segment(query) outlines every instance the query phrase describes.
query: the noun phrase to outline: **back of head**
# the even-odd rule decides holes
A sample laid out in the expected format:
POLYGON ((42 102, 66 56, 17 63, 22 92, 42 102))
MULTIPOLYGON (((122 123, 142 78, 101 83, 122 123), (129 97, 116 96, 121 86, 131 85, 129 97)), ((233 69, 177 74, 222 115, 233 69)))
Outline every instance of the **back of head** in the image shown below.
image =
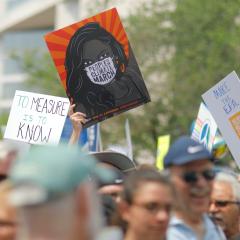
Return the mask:
MULTIPOLYGON (((46 201, 69 192, 73 192, 81 183, 89 179, 89 175, 97 175, 108 177, 108 173, 97 167, 95 159, 87 154, 83 153, 77 146, 60 145, 56 147, 42 146, 33 148, 26 154, 21 156, 15 163, 10 172, 10 178, 13 184, 13 186, 18 188, 24 186, 25 191, 27 185, 30 189, 34 187, 40 189, 43 197, 38 201, 46 201)), ((31 197, 27 200, 31 202, 31 197)))
POLYGON ((224 182, 228 183, 231 187, 236 201, 240 201, 240 184, 237 178, 236 174, 230 172, 222 171, 217 173, 215 178, 215 182, 224 182))
POLYGON ((38 239, 38 237, 50 237, 50 239, 70 239, 68 237, 73 235, 72 240, 79 239, 92 239, 85 236, 94 235, 99 226, 100 221, 98 205, 98 200, 96 196, 96 191, 94 187, 94 177, 97 175, 108 179, 111 175, 107 172, 97 167, 95 159, 87 154, 83 153, 77 146, 60 145, 56 147, 45 146, 35 147, 28 153, 20 157, 16 162, 10 172, 10 179, 13 185, 11 196, 11 200, 21 211, 21 218, 26 224, 21 227, 26 230, 30 236, 35 236, 30 239, 38 239))

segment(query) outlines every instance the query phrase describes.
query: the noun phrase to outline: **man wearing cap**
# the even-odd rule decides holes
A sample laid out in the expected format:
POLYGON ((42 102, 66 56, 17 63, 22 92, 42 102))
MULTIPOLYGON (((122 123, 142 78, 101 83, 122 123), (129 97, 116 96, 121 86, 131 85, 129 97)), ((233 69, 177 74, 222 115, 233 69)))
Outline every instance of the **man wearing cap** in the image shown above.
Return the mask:
POLYGON ((98 232, 101 220, 98 205, 96 191, 94 191, 94 182, 90 176, 99 175, 106 178, 110 177, 109 173, 96 167, 96 162, 91 156, 81 153, 77 147, 71 147, 61 145, 57 147, 38 147, 31 149, 31 151, 17 160, 10 172, 10 179, 13 185, 11 196, 11 202, 19 208, 19 217, 18 222, 20 223, 18 239, 25 240, 52 239, 50 240, 92 240, 98 232))
POLYGON ((226 239, 220 228, 213 223, 206 213, 208 209, 210 201, 210 195, 215 174, 213 170, 212 155, 204 146, 187 136, 182 136, 173 143, 164 159, 164 167, 169 169, 172 177, 172 181, 175 188, 176 196, 176 204, 173 215, 171 219, 167 233, 167 240, 197 240, 199 239, 204 240, 219 240, 226 239))
POLYGON ((134 162, 125 155, 121 153, 117 152, 109 151, 104 151, 102 152, 92 153, 91 155, 95 157, 99 165, 105 168, 110 169, 115 173, 115 178, 110 182, 106 182, 104 185, 100 186, 99 193, 111 195, 115 200, 118 200, 118 195, 122 192, 123 186, 123 182, 125 177, 128 173, 133 171, 136 170, 136 166, 134 162))

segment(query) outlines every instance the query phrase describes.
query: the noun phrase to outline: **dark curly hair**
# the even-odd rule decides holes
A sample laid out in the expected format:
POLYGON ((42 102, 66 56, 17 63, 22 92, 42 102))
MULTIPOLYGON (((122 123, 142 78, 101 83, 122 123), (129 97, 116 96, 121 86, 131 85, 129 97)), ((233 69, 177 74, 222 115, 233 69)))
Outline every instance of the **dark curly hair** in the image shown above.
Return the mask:
POLYGON ((98 114, 108 109, 115 106, 115 100, 112 94, 103 86, 92 83, 89 79, 84 69, 83 52, 84 44, 92 40, 98 40, 110 46, 115 58, 117 58, 116 65, 116 79, 119 79, 123 73, 123 71, 120 71, 120 67, 124 65, 125 69, 128 62, 124 50, 121 44, 108 32, 97 23, 93 22, 87 24, 76 31, 70 40, 66 51, 65 66, 67 77, 66 83, 67 87, 67 94, 71 101, 71 103, 77 104, 77 111, 85 112, 88 117, 98 114))

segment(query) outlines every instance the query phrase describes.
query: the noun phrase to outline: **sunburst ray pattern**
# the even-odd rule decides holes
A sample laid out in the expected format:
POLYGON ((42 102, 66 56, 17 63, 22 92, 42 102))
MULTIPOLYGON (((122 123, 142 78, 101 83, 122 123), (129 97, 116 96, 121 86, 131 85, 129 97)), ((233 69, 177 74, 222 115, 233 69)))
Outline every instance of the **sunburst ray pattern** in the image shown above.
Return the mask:
POLYGON ((127 58, 129 57, 129 44, 127 36, 120 19, 116 8, 114 8, 104 12, 76 23, 66 27, 50 33, 45 36, 45 40, 61 80, 64 87, 66 90, 66 73, 64 64, 65 60, 66 50, 69 42, 74 33, 80 28, 90 22, 97 22, 102 27, 112 34, 117 41, 122 45, 127 58))

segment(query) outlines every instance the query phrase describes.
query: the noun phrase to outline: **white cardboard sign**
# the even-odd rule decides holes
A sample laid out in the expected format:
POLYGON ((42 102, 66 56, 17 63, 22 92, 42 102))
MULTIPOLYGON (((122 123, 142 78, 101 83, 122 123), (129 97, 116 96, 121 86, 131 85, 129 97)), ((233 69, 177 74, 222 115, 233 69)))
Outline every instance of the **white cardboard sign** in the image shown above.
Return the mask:
POLYGON ((4 136, 4 138, 12 139, 20 141, 27 142, 33 144, 46 144, 57 145, 60 139, 63 127, 68 111, 70 103, 68 99, 66 98, 52 96, 22 91, 17 90, 14 97, 8 121, 4 136))
POLYGON ((222 135, 226 142, 235 160, 240 167, 240 93, 240 81, 235 71, 234 71, 228 75, 222 80, 206 92, 202 96, 209 109, 215 120, 220 130, 222 135))
POLYGON ((202 143, 211 151, 213 146, 214 141, 217 129, 217 125, 214 119, 208 109, 205 105, 204 103, 201 103, 196 121, 192 134, 192 138, 202 143))

